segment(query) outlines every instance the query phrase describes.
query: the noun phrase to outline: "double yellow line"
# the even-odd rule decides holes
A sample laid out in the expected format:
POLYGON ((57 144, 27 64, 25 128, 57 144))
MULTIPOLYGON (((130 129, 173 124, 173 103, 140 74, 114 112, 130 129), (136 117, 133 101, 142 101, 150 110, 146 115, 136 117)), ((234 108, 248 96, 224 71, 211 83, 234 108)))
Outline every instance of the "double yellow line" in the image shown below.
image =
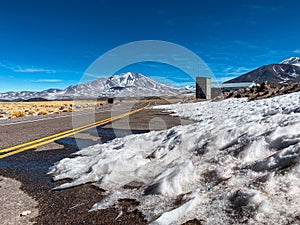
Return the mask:
POLYGON ((130 115, 141 111, 148 107, 152 103, 148 102, 149 103, 145 106, 141 108, 121 114, 113 117, 109 118, 90 124, 80 127, 62 132, 52 135, 21 144, 3 149, 0 150, 0 159, 19 153, 23 152, 27 150, 33 149, 38 147, 55 141, 78 133, 96 126, 102 125, 113 121, 130 115))

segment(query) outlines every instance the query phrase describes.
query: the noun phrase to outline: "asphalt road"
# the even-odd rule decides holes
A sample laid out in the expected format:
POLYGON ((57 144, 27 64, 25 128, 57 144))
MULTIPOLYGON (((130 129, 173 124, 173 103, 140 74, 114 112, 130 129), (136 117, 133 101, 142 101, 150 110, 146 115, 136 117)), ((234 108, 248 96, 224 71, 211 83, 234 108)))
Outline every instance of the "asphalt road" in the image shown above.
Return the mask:
POLYGON ((113 106, 109 108, 105 108, 101 110, 94 112, 70 113, 52 116, 39 116, 31 117, 24 119, 20 120, 16 119, 16 120, 11 119, 1 123, 0 126, 0 149, 16 145, 37 139, 55 134, 64 131, 79 127, 99 121, 104 119, 109 118, 114 115, 117 115, 145 105, 145 103, 138 103, 134 105, 132 104, 125 104, 113 106))

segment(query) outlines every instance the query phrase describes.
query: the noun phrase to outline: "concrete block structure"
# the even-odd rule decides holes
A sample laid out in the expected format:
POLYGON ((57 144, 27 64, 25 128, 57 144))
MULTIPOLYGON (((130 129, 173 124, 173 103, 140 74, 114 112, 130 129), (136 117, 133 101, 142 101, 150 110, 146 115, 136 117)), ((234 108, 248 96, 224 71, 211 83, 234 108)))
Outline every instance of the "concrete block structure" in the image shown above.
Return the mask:
POLYGON ((211 99, 211 78, 203 77, 196 77, 196 98, 201 99, 211 99))
POLYGON ((219 87, 212 87, 211 90, 211 98, 213 99, 217 97, 222 95, 222 89, 219 87))

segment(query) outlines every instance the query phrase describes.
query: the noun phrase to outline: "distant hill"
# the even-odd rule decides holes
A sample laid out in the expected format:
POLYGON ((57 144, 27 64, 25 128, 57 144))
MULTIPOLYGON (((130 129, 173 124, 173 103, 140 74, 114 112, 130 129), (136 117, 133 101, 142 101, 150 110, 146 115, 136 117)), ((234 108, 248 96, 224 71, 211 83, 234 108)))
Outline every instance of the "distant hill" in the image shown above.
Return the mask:
POLYGON ((15 100, 19 99, 20 101, 23 100, 39 98, 51 98, 53 95, 53 98, 56 94, 61 92, 63 90, 57 89, 48 89, 40 92, 28 91, 13 92, 13 91, 10 92, 0 93, 0 97, 1 101, 6 100, 15 100))
POLYGON ((242 75, 236 78, 227 81, 224 83, 252 82, 259 83, 265 82, 272 83, 296 83, 300 82, 300 58, 296 57, 292 57, 283 61, 279 64, 272 64, 263 66, 242 75))

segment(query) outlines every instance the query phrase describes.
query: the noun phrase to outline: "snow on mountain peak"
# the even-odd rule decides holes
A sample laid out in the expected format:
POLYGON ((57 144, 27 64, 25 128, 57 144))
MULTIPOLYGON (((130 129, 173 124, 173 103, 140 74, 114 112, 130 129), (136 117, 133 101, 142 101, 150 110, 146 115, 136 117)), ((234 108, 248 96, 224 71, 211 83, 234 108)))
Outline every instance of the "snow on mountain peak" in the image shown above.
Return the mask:
POLYGON ((136 73, 128 72, 127 73, 123 73, 118 75, 111 76, 107 81, 107 84, 109 84, 113 86, 114 87, 121 87, 132 86, 135 82, 137 80, 141 77, 141 75, 136 73))
POLYGON ((291 57, 291 58, 284 60, 279 64, 286 64, 298 66, 300 67, 300 57, 291 57))
POLYGON ((147 96, 170 95, 179 95, 177 94, 183 91, 183 90, 173 87, 162 84, 151 79, 139 73, 128 72, 109 77, 105 82, 105 86, 104 90, 97 90, 98 96, 113 96, 126 97, 147 96))

